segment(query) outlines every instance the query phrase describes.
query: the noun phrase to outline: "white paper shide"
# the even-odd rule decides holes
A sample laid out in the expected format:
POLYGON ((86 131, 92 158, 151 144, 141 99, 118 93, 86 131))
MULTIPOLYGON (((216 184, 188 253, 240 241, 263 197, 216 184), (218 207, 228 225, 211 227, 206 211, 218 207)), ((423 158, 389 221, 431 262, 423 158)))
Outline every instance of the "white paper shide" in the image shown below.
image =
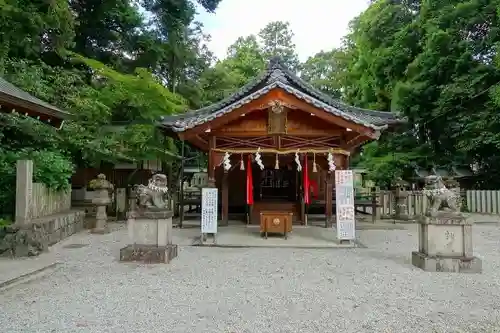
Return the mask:
POLYGON ((336 196, 336 208, 337 230, 337 236, 339 240, 355 240, 355 217, 354 198, 353 175, 352 170, 335 170, 336 196))
POLYGON ((201 219, 201 233, 213 234, 217 233, 217 218, 218 196, 218 188, 202 188, 202 196, 201 219))

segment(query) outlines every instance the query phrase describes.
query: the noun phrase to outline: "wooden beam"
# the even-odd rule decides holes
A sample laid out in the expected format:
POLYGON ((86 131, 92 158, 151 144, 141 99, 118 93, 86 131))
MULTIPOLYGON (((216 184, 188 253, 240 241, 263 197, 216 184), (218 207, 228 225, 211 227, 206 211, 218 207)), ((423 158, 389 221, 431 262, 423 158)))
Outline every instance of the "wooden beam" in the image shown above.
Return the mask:
POLYGON ((364 144, 369 141, 372 141, 373 139, 367 137, 362 135, 358 135, 352 139, 348 140, 345 144, 341 146, 342 148, 351 152, 352 152, 358 147, 364 144))
MULTIPOLYGON (((204 152, 208 152, 210 148, 209 147, 209 143, 208 143, 199 136, 195 136, 186 141, 193 146, 199 149, 204 152)), ((182 140, 186 137, 182 136, 183 137, 179 136, 181 140, 182 140)))
MULTIPOLYGON (((270 136, 267 131, 260 130, 256 131, 248 131, 244 130, 238 131, 225 131, 223 129, 219 130, 211 131, 211 134, 215 135, 219 137, 253 137, 270 136)), ((286 135, 297 136, 309 137, 322 136, 339 136, 346 131, 344 130, 337 129, 328 131, 322 130, 316 130, 312 131, 308 130, 289 130, 286 135)))
MULTIPOLYGON (((308 148, 310 147, 304 147, 299 149, 301 153, 327 154, 330 152, 334 154, 343 155, 350 155, 350 152, 340 148, 331 148, 325 149, 314 147, 308 148)), ((233 154, 254 154, 258 149, 241 148, 241 149, 238 148, 234 149, 230 148, 226 149, 214 148, 213 151, 222 154, 226 152, 233 154)), ((298 149, 283 149, 279 150, 272 148, 264 148, 260 150, 262 154, 270 153, 273 154, 289 154, 291 155, 296 153, 298 149)))
POLYGON ((242 106, 226 114, 212 120, 212 121, 201 124, 193 128, 189 129, 185 132, 186 139, 190 140, 189 139, 197 134, 201 134, 207 131, 211 131, 212 129, 216 129, 228 123, 237 119, 241 116, 253 111, 258 111, 261 107, 263 103, 267 103, 277 98, 278 92, 272 89, 271 91, 257 99, 242 106))
POLYGON ((378 138, 378 131, 350 121, 338 116, 331 114, 312 105, 300 99, 280 88, 276 88, 277 92, 276 93, 279 99, 296 106, 302 110, 310 113, 325 121, 335 124, 347 129, 348 128, 354 131, 367 136, 374 139, 378 138))
POLYGON ((216 147, 216 137, 212 135, 209 139, 208 165, 207 169, 208 177, 208 187, 215 187, 215 159, 214 155, 215 151, 214 150, 216 147))

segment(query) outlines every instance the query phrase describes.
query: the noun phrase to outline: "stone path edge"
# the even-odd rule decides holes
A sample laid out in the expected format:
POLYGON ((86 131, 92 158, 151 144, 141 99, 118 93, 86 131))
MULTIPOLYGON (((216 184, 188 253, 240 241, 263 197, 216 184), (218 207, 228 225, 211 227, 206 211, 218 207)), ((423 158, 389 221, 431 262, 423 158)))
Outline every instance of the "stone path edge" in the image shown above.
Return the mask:
POLYGON ((11 285, 12 285, 19 282, 23 282, 23 280, 26 280, 33 276, 34 276, 52 268, 58 267, 59 263, 57 262, 45 266, 36 270, 29 272, 2 282, 0 282, 0 292, 2 291, 11 285))
POLYGON ((192 241, 191 247, 204 247, 227 248, 279 248, 302 249, 345 249, 364 248, 368 247, 357 240, 354 241, 353 244, 345 245, 337 244, 333 246, 325 245, 300 245, 278 244, 247 245, 235 244, 229 244, 211 243, 210 241, 206 243, 201 243, 201 237, 195 237, 192 241))
POLYGON ((193 244, 192 247, 204 247, 227 248, 279 248, 302 249, 323 249, 340 250, 345 249, 362 248, 359 246, 318 246, 296 245, 242 245, 220 244, 193 244))

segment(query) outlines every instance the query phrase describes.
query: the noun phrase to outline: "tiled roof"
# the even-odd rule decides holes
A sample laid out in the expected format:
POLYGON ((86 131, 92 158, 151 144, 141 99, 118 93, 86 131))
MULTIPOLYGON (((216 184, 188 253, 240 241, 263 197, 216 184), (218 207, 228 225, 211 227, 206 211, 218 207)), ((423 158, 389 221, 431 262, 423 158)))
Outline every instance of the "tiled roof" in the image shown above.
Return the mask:
POLYGON ((12 84, 1 77, 0 78, 0 94, 5 95, 11 99, 14 105, 17 101, 26 102, 34 106, 38 107, 36 111, 44 112, 43 113, 58 119, 66 119, 69 115, 67 112, 63 111, 56 107, 49 104, 16 87, 12 84))
POLYGON ((210 121, 242 106, 264 95, 272 89, 278 87, 283 89, 298 98, 327 112, 353 122, 377 130, 385 129, 389 125, 402 122, 394 113, 388 112, 375 111, 353 107, 339 101, 331 98, 297 76, 282 65, 278 59, 272 59, 266 71, 258 77, 247 84, 234 94, 219 102, 203 108, 182 114, 164 117, 162 119, 162 125, 176 132, 181 132, 210 121))

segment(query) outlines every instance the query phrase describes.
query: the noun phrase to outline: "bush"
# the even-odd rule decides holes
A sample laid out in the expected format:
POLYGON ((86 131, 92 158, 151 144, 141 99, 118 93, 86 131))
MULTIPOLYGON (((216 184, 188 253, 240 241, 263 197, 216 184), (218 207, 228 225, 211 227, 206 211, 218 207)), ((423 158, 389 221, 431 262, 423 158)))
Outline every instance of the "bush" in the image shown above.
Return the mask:
POLYGON ((69 190, 70 186, 70 182, 69 181, 74 171, 74 167, 68 158, 61 154, 61 153, 49 151, 37 151, 29 153, 26 159, 32 159, 34 164, 34 182, 44 183, 48 188, 56 191, 69 190))

